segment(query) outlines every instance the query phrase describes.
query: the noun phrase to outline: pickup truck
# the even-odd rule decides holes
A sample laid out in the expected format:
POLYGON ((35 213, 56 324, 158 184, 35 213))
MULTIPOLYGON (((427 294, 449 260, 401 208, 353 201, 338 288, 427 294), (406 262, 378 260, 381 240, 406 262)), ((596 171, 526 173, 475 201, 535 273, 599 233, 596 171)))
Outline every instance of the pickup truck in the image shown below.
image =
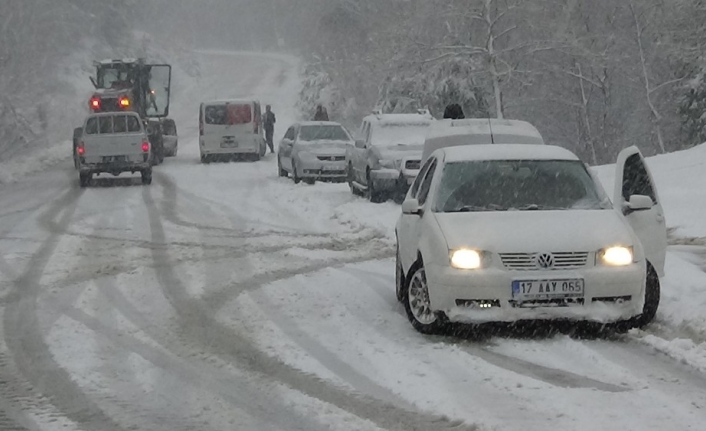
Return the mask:
POLYGON ((76 157, 80 183, 81 188, 88 186, 94 174, 108 173, 116 176, 126 172, 134 173, 140 172, 143 184, 148 185, 152 183, 152 149, 144 125, 138 114, 131 112, 109 112, 89 115, 86 119, 83 128, 83 132, 76 147, 76 157))

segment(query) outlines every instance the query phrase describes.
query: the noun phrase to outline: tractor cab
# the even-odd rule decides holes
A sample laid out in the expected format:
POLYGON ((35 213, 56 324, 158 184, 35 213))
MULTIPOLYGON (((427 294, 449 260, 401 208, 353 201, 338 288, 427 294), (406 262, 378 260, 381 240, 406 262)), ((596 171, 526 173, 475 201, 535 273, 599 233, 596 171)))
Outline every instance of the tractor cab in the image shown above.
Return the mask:
POLYGON ((146 64, 144 59, 119 59, 96 62, 96 75, 90 79, 96 89, 89 102, 89 106, 92 112, 135 111, 143 118, 155 117, 160 118, 168 116, 169 108, 171 77, 171 65, 146 64))

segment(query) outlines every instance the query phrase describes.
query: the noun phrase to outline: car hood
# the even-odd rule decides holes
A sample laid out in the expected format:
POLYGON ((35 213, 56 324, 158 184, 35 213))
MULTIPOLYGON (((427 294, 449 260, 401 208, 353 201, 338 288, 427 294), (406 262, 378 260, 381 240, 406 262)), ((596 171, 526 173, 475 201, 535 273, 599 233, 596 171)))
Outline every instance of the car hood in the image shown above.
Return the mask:
POLYGON ((341 141, 316 141, 318 142, 297 145, 297 150, 301 152, 308 152, 317 155, 345 155, 346 149, 352 145, 341 141))
POLYGON ((629 227, 614 209, 601 210, 528 211, 506 211, 455 213, 433 213, 447 241, 450 250, 465 247, 499 253, 568 252, 593 252, 612 245, 634 246, 634 238, 629 227))
POLYGON ((376 148, 381 160, 396 160, 398 161, 407 158, 417 159, 421 160, 423 149, 423 145, 397 145, 399 146, 385 147, 380 147, 376 148))

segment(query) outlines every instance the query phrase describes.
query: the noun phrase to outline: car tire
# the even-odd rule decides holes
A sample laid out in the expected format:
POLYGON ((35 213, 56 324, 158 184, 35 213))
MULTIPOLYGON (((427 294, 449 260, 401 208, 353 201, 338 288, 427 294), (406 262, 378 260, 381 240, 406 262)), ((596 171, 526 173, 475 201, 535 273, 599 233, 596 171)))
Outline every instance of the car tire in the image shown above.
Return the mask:
POLYGON ((80 173, 79 176, 79 184, 81 188, 85 188, 88 187, 92 178, 92 174, 88 173, 84 174, 85 173, 80 173))
POLYGON ((210 161, 207 155, 203 154, 201 154, 200 159, 202 164, 208 164, 210 161))
POLYGON ((279 177, 288 177, 288 172, 285 170, 284 170, 282 166, 280 157, 278 155, 278 173, 279 177))
POLYGON ((385 202, 385 196, 382 192, 375 190, 374 183, 371 178, 370 171, 368 171, 366 176, 367 188, 367 192, 368 198, 371 203, 381 203, 385 202))
POLYGON ((352 194, 356 196, 361 196, 361 193, 358 187, 357 188, 354 182, 354 172, 353 167, 351 163, 348 164, 347 173, 347 181, 352 194))
POLYGON ((141 172, 141 177, 143 186, 144 185, 151 185, 152 181, 152 169, 148 169, 141 172))
POLYGON ((305 178, 304 180, 303 178, 304 183, 310 185, 314 185, 316 181, 315 178, 305 178))
POLYGON ((648 262, 643 311, 641 315, 636 320, 636 327, 643 328, 650 324, 654 320, 660 303, 661 289, 659 277, 655 269, 648 262))
POLYGON ((261 155, 258 151, 258 153, 254 154, 252 158, 253 158, 253 161, 257 162, 261 160, 261 155))
POLYGON ((410 270, 410 275, 405 281, 402 291, 403 303, 408 318, 414 329, 423 334, 430 335, 443 333, 446 326, 446 318, 443 314, 433 312, 430 308, 428 288, 424 266, 422 262, 417 262, 410 270))
POLYGON ((298 175, 296 165, 293 159, 292 161, 292 177, 295 184, 299 184, 301 182, 301 178, 298 175))
POLYGON ((399 244, 398 246, 396 256, 396 272, 395 277, 396 293, 396 297, 399 303, 404 300, 404 296, 403 292, 405 284, 406 278, 403 270, 402 265, 399 254, 399 244))

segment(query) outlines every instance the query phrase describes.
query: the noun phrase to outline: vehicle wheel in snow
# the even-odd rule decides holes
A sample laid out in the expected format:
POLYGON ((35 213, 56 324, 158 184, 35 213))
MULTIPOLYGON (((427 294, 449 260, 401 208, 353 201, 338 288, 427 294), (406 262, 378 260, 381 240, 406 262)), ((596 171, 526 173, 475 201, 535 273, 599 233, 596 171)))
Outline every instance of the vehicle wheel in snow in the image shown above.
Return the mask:
POLYGON ((444 317, 434 312, 431 307, 427 282, 425 271, 422 264, 416 263, 410 271, 411 276, 405 284, 402 292, 403 298, 403 302, 409 320, 414 328, 419 332, 425 334, 438 334, 444 331, 444 317))
POLYGON ((146 170, 141 173, 142 183, 144 185, 150 185, 152 182, 152 170, 150 169, 146 170))
POLYGON ((403 294, 405 282, 405 277, 401 262, 399 255, 399 245, 396 255, 396 275, 395 279, 396 285, 396 297, 398 302, 402 302, 404 298, 404 294, 403 294))
POLYGON ((654 320, 660 301, 661 289, 658 275, 653 267, 648 262, 647 271, 647 275, 645 291, 645 300, 642 313, 636 320, 636 327, 644 328, 654 320))
POLYGON ((288 172, 282 168, 281 160, 278 156, 278 167, 279 177, 288 177, 288 172))
POLYGON ((355 186, 354 181, 354 171, 352 166, 353 165, 349 163, 347 170, 347 181, 350 189, 353 195, 360 196, 361 194, 360 190, 355 186))
POLYGON ((259 153, 255 153, 257 154, 254 154, 252 158, 253 158, 253 161, 258 162, 256 161, 260 161, 261 157, 261 154, 259 153))
POLYGON ((210 163, 209 155, 201 154, 201 163, 206 164, 210 163))
POLYGON ((79 184, 81 188, 89 187, 88 186, 92 178, 92 174, 88 173, 89 174, 80 173, 79 176, 79 184))
POLYGON ((171 155, 173 157, 177 157, 178 152, 178 148, 179 147, 175 148, 171 155))
POLYGON ((314 178, 307 178, 303 179, 304 183, 308 184, 309 185, 314 185, 316 181, 314 178))
POLYGON ((292 162, 292 177, 295 184, 299 184, 301 182, 301 178, 298 175, 296 166, 293 160, 292 162))
POLYGON ((385 200, 385 195, 381 192, 376 190, 374 186, 374 182, 372 180, 369 171, 366 178, 367 182, 367 189, 368 199, 373 203, 383 203, 385 200))

